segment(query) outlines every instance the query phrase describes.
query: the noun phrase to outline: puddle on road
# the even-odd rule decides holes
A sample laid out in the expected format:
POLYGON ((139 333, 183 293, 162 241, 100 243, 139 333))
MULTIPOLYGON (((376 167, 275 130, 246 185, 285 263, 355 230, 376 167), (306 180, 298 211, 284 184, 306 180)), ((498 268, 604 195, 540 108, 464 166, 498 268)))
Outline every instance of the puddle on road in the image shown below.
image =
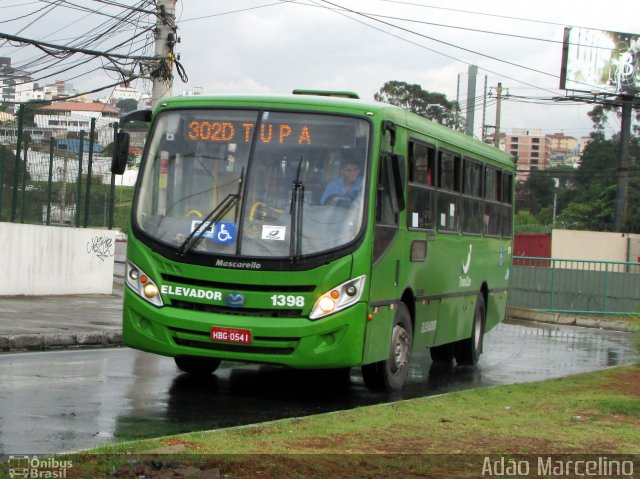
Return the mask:
POLYGON ((431 362, 427 351, 413 355, 408 382, 404 390, 396 394, 369 393, 364 386, 358 368, 353 368, 348 379, 316 372, 297 371, 279 367, 224 363, 214 375, 204 380, 179 373, 171 359, 126 349, 0 355, 0 375, 3 379, 3 387, 0 391, 0 454, 41 454, 81 449, 113 441, 165 435, 188 431, 213 429, 290 417, 297 417, 385 402, 431 395, 466 389, 560 377, 638 361, 633 335, 599 330, 526 324, 501 324, 485 337, 485 351, 477 367, 438 366, 431 362))

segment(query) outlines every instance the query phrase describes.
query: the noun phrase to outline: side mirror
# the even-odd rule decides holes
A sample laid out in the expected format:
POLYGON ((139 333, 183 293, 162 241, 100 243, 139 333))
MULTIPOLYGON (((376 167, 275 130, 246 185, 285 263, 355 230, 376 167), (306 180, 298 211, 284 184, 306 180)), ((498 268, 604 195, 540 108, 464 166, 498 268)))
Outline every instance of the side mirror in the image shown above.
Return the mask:
POLYGON ((121 175, 125 172, 129 153, 130 135, 121 129, 128 123, 135 121, 150 122, 152 117, 152 113, 151 110, 137 110, 128 113, 122 116, 119 122, 120 129, 115 136, 112 154, 111 173, 121 175))
POLYGON ((111 171, 113 174, 122 175, 125 171, 128 159, 130 138, 129 134, 120 130, 116 135, 113 147, 112 156, 111 171))

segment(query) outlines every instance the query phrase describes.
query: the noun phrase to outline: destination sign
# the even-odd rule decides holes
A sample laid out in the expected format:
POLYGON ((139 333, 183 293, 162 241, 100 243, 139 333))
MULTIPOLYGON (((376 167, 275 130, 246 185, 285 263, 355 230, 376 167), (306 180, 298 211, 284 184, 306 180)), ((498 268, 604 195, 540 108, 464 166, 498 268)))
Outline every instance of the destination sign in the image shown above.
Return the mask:
MULTIPOLYGON (((254 136, 255 124, 250 122, 214 121, 194 120, 188 123, 186 135, 189 140, 196 141, 209 141, 219 143, 250 143, 254 136)), ((284 123, 262 123, 257 139, 264 144, 288 144, 311 145, 313 140, 313 133, 311 128, 306 124, 295 125, 284 123)))

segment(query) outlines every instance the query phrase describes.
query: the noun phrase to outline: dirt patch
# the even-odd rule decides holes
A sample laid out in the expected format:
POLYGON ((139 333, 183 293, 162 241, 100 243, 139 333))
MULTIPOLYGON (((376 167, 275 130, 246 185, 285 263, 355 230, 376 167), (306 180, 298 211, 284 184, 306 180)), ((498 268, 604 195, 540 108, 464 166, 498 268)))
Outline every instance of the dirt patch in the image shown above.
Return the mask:
MULTIPOLYGON (((136 478, 153 479, 186 478, 201 479, 239 479, 326 478, 339 479, 343 478, 384 479, 391 477, 430 479, 439 479, 443 477, 476 478, 482 469, 482 460, 479 456, 471 457, 463 455, 375 454, 315 454, 285 455, 266 455, 211 457, 193 456, 189 459, 181 458, 174 460, 168 457, 158 458, 130 458, 123 464, 114 467, 105 474, 96 474, 92 477, 108 477, 116 479, 132 479, 136 478)), ((69 478, 78 479, 87 475, 70 475, 69 478)))
POLYGON ((614 374, 609 378, 608 382, 596 388, 598 390, 614 392, 627 396, 640 397, 640 368, 634 368, 634 369, 618 372, 614 374))
POLYGON ((324 437, 308 438, 287 444, 301 454, 310 453, 383 454, 405 454, 409 453, 426 454, 467 454, 471 452, 475 454, 498 454, 508 452, 514 454, 557 453, 578 453, 580 449, 563 447, 549 440, 528 436, 497 436, 480 433, 461 437, 455 434, 447 434, 440 431, 423 431, 425 434, 413 434, 410 430, 406 438, 401 437, 396 430, 380 430, 365 434, 355 434, 335 435, 324 437))

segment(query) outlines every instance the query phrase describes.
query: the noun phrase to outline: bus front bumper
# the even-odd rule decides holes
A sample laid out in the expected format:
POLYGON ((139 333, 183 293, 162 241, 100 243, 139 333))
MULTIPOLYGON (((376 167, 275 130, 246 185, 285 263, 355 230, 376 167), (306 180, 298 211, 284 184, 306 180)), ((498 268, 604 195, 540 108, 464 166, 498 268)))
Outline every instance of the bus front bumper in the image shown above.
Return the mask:
POLYGON ((312 321, 306 318, 280 318, 231 315, 185 310, 169 306, 158 308, 150 304, 125 287, 125 295, 123 317, 123 342, 129 347, 167 356, 197 356, 218 358, 224 360, 279 364, 297 368, 336 368, 360 365, 362 361, 367 311, 365 303, 358 303, 349 308, 322 319, 312 321), (250 344, 214 341, 210 338, 213 327, 231 328, 250 331, 251 340, 250 344))

